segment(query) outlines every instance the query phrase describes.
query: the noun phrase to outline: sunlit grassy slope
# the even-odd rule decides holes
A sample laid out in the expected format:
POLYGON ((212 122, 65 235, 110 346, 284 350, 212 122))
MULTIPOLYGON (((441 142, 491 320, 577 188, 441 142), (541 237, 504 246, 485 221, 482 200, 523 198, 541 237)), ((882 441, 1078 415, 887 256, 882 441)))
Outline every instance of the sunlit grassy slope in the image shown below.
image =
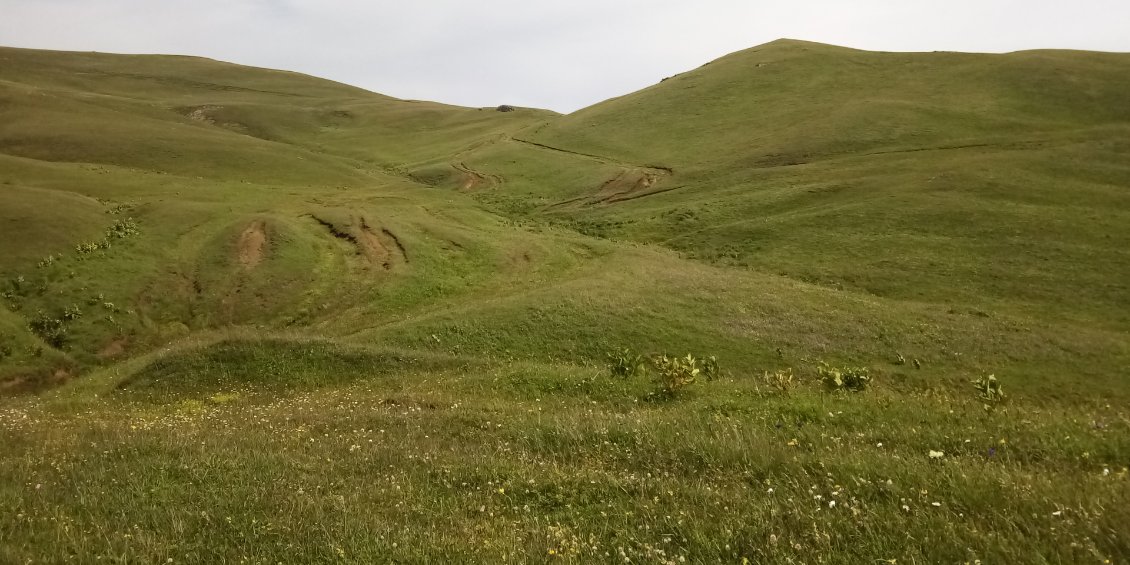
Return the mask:
MULTIPOLYGON (((546 216, 574 218, 610 236, 657 243, 701 257, 860 293, 944 305, 976 305, 991 313, 1020 309, 1075 323, 1125 330, 1130 322, 1130 217, 1125 206, 1130 176, 1130 55, 1040 51, 1003 55, 874 53, 796 41, 780 41, 728 56, 637 93, 614 99, 519 134, 515 137, 618 162, 674 169, 657 172, 655 185, 619 195, 620 201, 597 198, 599 182, 557 183, 553 192, 530 189, 542 202, 518 195, 516 206, 527 204, 546 216)), ((512 153, 541 149, 519 144, 512 153)))
POLYGON ((568 116, 532 109, 504 112, 401 100, 307 76, 186 57, 104 55, 0 48, 0 497, 0 562, 48 561, 173 562, 762 562, 1120 562, 1130 557, 1129 509, 1130 292, 1130 56, 1048 51, 1001 55, 872 53, 783 40, 752 49, 568 116), (667 399, 648 377, 612 378, 606 354, 626 348, 642 354, 717 356, 723 372, 667 399), (867 368, 875 383, 863 393, 826 393, 814 376, 821 361, 867 368), (1005 385, 1008 402, 988 411, 968 381, 993 372, 1005 385), (790 369, 793 386, 781 391, 763 375, 790 369))

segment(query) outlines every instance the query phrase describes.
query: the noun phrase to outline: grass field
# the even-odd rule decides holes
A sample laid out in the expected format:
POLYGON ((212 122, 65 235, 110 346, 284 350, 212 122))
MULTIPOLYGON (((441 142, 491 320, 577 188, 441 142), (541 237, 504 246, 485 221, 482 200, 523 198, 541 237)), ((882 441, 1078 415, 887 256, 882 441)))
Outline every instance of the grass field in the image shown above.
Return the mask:
POLYGON ((237 563, 321 562, 920 563, 1120 563, 1130 561, 1130 386, 1130 161, 1130 55, 1044 51, 1004 55, 875 53, 782 40, 740 53, 565 117, 535 108, 504 112, 395 99, 303 75, 183 57, 105 55, 0 48, 0 409, 0 562, 237 563), (677 365, 665 387, 653 356, 697 357, 696 381, 681 388, 677 365), (833 390, 820 381, 829 366, 872 379, 863 391, 833 390), (1004 401, 970 383, 993 374, 1004 387, 1004 401))

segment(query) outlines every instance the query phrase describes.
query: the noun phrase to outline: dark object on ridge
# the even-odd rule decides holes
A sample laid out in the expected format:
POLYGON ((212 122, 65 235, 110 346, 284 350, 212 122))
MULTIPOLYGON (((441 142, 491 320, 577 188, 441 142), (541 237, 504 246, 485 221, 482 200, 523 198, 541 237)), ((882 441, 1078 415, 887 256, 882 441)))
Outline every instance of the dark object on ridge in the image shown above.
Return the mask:
POLYGON ((508 105, 501 105, 497 107, 497 111, 502 112, 512 112, 516 110, 516 108, 512 106, 508 105))

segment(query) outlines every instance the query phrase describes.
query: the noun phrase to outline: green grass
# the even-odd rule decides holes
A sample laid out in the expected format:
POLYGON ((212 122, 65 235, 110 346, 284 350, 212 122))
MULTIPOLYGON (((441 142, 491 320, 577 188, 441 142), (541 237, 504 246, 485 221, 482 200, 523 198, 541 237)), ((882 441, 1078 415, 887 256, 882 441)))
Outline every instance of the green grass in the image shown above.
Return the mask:
POLYGON ((1130 559, 1128 460, 1130 221, 1127 212, 1130 59, 1126 55, 1043 51, 1004 55, 872 53, 783 40, 732 55, 644 90, 565 116, 530 108, 508 113, 395 99, 303 75, 184 57, 132 56, 0 49, 0 456, 0 562, 510 562, 993 563, 1117 563, 1130 559), (607 355, 627 348, 643 356, 717 356, 723 373, 666 396, 652 374, 613 378, 607 355), (864 368, 874 381, 862 392, 829 392, 819 381, 820 364, 864 368), (993 373, 1009 399, 988 410, 970 382, 993 373), (796 384, 782 392, 762 375, 790 369, 796 384))
POLYGON ((367 351, 341 351, 327 344, 295 342, 221 343, 213 348, 164 357, 124 376, 93 376, 105 384, 76 394, 8 403, 0 414, 5 453, 0 458, 0 500, 7 514, 2 558, 18 562, 48 546, 58 554, 132 561, 418 561, 622 561, 621 550, 633 562, 741 562, 859 562, 883 560, 945 562, 1119 562, 1127 557, 1123 529, 1130 486, 1124 467, 1130 421, 1122 408, 1098 402, 1064 404, 1023 399, 987 414, 972 394, 907 393, 880 383, 864 394, 826 394, 814 378, 804 378, 788 395, 772 392, 754 379, 731 377, 695 385, 679 402, 651 402, 647 379, 615 379, 600 369, 527 363, 427 367, 367 351), (338 380, 359 370, 368 376, 351 384, 338 380), (311 375, 330 375, 334 382, 310 382, 311 375))

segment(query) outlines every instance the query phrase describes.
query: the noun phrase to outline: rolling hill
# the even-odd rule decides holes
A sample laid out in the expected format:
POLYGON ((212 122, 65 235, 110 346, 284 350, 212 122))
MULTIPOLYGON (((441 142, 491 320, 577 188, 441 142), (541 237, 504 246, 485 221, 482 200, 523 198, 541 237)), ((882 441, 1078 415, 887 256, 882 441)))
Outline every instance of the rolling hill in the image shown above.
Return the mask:
POLYGON ((0 48, 0 433, 0 561, 99 555, 122 561, 470 561, 768 562, 961 561, 1068 562, 1126 558, 1130 387, 1130 55, 1060 51, 985 54, 869 52, 783 39, 738 53, 567 116, 527 107, 508 112, 398 99, 304 75, 189 57, 112 55, 0 48), (646 356, 717 359, 721 370, 676 394, 643 378, 609 376, 609 359, 631 375, 646 356), (859 369, 875 381, 865 393, 822 391, 821 377, 859 369), (968 383, 991 374, 1007 385, 1008 403, 968 383))

